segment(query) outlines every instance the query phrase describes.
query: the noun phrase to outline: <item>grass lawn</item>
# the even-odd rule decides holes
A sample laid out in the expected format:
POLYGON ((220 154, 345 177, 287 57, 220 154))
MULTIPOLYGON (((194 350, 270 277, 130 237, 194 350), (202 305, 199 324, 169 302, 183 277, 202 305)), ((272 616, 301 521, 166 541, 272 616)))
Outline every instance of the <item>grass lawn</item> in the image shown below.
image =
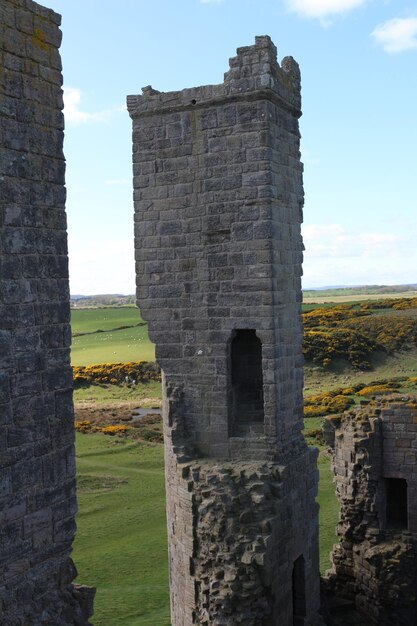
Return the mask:
POLYGON ((76 447, 77 453, 78 489, 79 512, 77 518, 78 529, 73 556, 79 573, 78 582, 98 587, 95 604, 94 626, 141 626, 147 624, 154 626, 169 626, 169 608, 163 458, 163 447, 98 435, 77 435, 76 447))
MULTIPOLYGON (((76 442, 79 510, 77 517, 78 528, 73 555, 79 574, 78 582, 98 587, 95 604, 94 626, 170 626, 169 607, 163 457, 163 446, 132 442, 98 434, 88 435, 78 433, 76 442)), ((320 480, 318 500, 321 506, 320 519, 320 542, 321 572, 329 566, 329 554, 334 542, 338 511, 328 458, 321 455, 319 459, 320 480)))

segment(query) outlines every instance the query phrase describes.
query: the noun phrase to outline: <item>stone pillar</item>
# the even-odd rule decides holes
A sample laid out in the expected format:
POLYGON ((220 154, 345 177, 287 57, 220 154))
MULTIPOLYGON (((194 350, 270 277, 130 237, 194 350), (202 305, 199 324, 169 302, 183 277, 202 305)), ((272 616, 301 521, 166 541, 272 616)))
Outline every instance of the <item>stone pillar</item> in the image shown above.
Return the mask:
POLYGON ((303 193, 299 146, 300 80, 298 65, 290 56, 277 64, 276 49, 269 37, 257 37, 254 46, 239 48, 222 83, 163 94, 147 86, 141 96, 128 96, 128 107, 133 123, 133 156, 137 290, 138 303, 156 347, 157 359, 164 372, 164 411, 172 621, 174 626, 197 624, 314 624, 319 600, 316 451, 308 449, 301 434, 302 423, 301 236, 303 193))
POLYGON ((58 49, 61 41, 60 16, 29 0, 2 0, 0 7, 0 312, 0 621, 2 626, 50 624, 56 626, 87 624, 91 609, 91 594, 71 585, 76 573, 70 555, 75 529, 74 517, 76 512, 74 434, 70 354, 69 299, 64 174, 61 60, 58 49))

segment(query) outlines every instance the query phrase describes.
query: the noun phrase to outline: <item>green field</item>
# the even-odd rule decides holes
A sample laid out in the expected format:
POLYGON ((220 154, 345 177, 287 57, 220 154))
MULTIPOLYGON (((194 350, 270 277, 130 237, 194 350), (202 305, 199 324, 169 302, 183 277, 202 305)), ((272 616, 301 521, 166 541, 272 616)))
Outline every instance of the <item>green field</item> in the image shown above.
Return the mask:
POLYGON ((87 365, 106 362, 151 361, 155 360, 155 351, 154 346, 148 338, 147 327, 143 322, 136 307, 116 307, 112 308, 106 308, 71 310, 71 325, 73 335, 71 353, 71 359, 72 365, 87 365))
MULTIPOLYGON (((95 605, 94 626, 170 626, 169 609, 163 456, 163 447, 112 438, 97 434, 91 435, 76 434, 79 512, 77 518, 78 528, 73 555, 79 574, 77 582, 97 587, 95 605)), ((320 551, 322 572, 329 566, 329 553, 334 542, 338 511, 328 458, 321 456, 319 460, 320 479, 318 500, 322 507, 320 515, 320 551)))
POLYGON ((143 322, 137 307, 133 306, 127 306, 123 307, 94 308, 88 309, 71 309, 71 324, 73 334, 80 333, 93 332, 99 329, 104 331, 109 330, 123 326, 133 326, 143 322))
MULTIPOLYGON (((77 518, 78 528, 74 557, 79 573, 79 582, 97 587, 94 626, 169 626, 169 610, 162 446, 95 434, 85 435, 77 434, 77 458, 79 513, 77 518)), ((72 349, 72 365, 148 360, 154 360, 154 347, 149 340, 146 325, 139 325, 142 321, 136 307, 111 307, 102 309, 85 309, 72 311, 73 344, 72 349)), ((305 368, 305 395, 309 396, 338 387, 347 387, 359 382, 366 383, 384 378, 417 376, 417 346, 413 344, 401 352, 377 353, 371 355, 372 370, 366 371, 355 369, 342 359, 334 359, 327 369, 310 362, 305 368)), ((126 405, 128 412, 132 406, 158 406, 160 402, 160 383, 153 382, 134 386, 94 385, 77 389, 75 393, 76 405, 99 410, 126 405)), ((320 507, 320 568, 323 573, 330 565, 329 554, 336 539, 335 534, 339 508, 328 457, 322 449, 318 463, 320 475, 318 500, 320 507)), ((317 443, 310 431, 319 430, 323 417, 306 419, 306 434, 308 443, 317 443)), ((396 317, 415 315, 415 311, 396 311, 396 317)), ((378 316, 391 314, 390 310, 380 309, 372 313, 378 316)), ((304 310, 311 310, 312 305, 303 305, 304 310)), ((354 300, 363 300, 355 294, 354 300)))
POLYGON ((73 557, 79 573, 78 582, 98 587, 95 604, 94 626, 170 626, 169 611, 164 481, 163 468, 163 447, 107 437, 103 435, 77 435, 76 447, 77 451, 78 490, 79 512, 77 518, 78 531, 76 537, 73 557))
POLYGON ((87 365, 101 363, 110 363, 136 361, 155 361, 155 351, 154 346, 149 340, 147 332, 147 326, 141 326, 117 331, 92 334, 82 336, 74 337, 72 342, 71 357, 72 365, 87 365))

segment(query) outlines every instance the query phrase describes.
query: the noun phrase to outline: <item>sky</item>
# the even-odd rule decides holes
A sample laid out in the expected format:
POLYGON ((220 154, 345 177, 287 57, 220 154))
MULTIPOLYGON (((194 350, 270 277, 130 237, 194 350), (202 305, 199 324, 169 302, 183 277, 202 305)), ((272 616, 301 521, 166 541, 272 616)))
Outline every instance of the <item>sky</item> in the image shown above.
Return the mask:
POLYGON ((151 85, 161 92, 220 82, 237 47, 254 44, 255 35, 270 35, 278 49, 278 59, 291 55, 301 64, 303 113, 300 123, 305 196, 303 235, 305 247, 303 288, 314 288, 331 285, 396 284, 417 283, 417 191, 417 6, 414 0, 43 0, 45 4, 62 15, 65 116, 66 122, 65 143, 71 294, 134 293, 133 211, 131 161, 131 123, 125 104, 127 94, 140 94, 142 86, 151 85))

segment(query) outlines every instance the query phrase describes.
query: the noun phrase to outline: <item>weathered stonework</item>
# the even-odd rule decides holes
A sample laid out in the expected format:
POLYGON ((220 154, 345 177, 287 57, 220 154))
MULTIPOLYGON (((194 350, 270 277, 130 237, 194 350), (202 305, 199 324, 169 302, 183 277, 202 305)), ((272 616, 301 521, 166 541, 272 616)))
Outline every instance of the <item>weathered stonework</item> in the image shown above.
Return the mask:
POLYGON ((60 16, 28 0, 1 0, 0 9, 0 382, 0 623, 4 626, 85 626, 91 613, 92 591, 71 585, 76 573, 70 555, 75 528, 74 517, 76 511, 72 382, 69 353, 70 339, 64 173, 61 60, 58 50, 61 41, 60 16))
POLYGON ((354 599, 358 610, 369 619, 370 623, 385 626, 413 626, 417 621, 417 397, 396 395, 388 398, 380 397, 337 418, 328 418, 326 429, 328 442, 334 445, 334 469, 337 493, 340 503, 340 520, 337 531, 341 542, 335 546, 332 556, 333 566, 329 573, 329 580, 337 593, 354 599))
POLYGON ((276 48, 268 37, 257 37, 255 45, 238 49, 222 84, 162 94, 147 86, 141 96, 128 96, 128 107, 133 123, 133 155, 137 289, 138 302, 164 374, 164 406, 168 529, 170 557, 171 610, 172 626, 197 624, 308 625, 316 622, 319 598, 316 452, 307 447, 302 436, 301 270, 302 248, 300 229, 303 202, 302 171, 299 148, 300 78, 298 66, 290 56, 277 65, 276 48))

